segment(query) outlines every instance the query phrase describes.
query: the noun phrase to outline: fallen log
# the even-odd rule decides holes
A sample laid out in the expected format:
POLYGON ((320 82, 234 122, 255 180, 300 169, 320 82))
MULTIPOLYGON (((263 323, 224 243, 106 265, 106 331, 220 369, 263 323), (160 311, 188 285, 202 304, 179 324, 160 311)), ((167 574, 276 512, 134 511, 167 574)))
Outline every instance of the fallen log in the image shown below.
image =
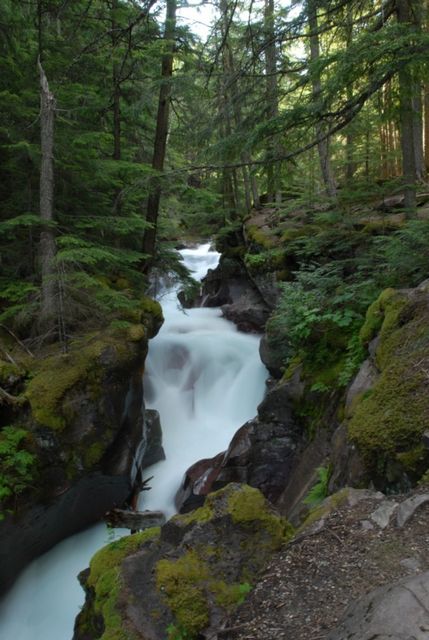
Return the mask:
POLYGON ((115 508, 105 514, 104 519, 107 525, 116 528, 127 528, 133 531, 140 531, 151 527, 160 526, 164 524, 166 520, 165 515, 160 511, 144 511, 144 512, 115 508))

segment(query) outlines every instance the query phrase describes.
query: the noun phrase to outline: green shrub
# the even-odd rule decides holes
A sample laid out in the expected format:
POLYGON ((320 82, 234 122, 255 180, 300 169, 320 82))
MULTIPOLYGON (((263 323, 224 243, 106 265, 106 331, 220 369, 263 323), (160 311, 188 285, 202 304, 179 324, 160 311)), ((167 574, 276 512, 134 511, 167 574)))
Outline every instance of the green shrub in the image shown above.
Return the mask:
MULTIPOLYGON (((31 486, 33 482, 36 465, 36 457, 25 448, 29 438, 29 432, 24 429, 11 426, 6 426, 1 430, 0 437, 0 503, 7 503, 10 499, 18 496, 31 486)), ((0 520, 5 516, 0 510, 0 520)))

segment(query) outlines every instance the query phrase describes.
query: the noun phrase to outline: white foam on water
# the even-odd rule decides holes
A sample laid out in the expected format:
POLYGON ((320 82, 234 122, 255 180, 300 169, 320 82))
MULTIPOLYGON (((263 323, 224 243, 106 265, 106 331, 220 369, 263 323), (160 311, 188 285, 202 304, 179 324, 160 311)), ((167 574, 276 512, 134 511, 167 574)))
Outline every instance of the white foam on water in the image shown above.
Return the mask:
MULTIPOLYGON (((267 373, 259 358, 257 336, 238 333, 234 325, 221 317, 220 309, 199 308, 183 311, 179 307, 174 289, 161 297, 166 320, 157 337, 151 341, 144 382, 147 408, 156 408, 160 413, 166 459, 145 470, 145 477, 154 476, 151 490, 141 492, 140 509, 161 509, 169 516, 174 513, 174 497, 186 469, 199 459, 213 456, 226 448, 235 432, 244 422, 253 417, 264 393, 264 383, 267 373)), ((84 593, 77 580, 76 575, 86 567, 95 551, 110 540, 105 525, 97 525, 62 542, 32 563, 22 574, 10 592, 0 604, 0 640, 71 640, 74 620, 84 600, 84 593)), ((181 251, 185 264, 194 272, 195 279, 201 279, 209 268, 215 268, 220 256, 207 244, 181 251)), ((118 530, 117 536, 129 531, 118 530)))

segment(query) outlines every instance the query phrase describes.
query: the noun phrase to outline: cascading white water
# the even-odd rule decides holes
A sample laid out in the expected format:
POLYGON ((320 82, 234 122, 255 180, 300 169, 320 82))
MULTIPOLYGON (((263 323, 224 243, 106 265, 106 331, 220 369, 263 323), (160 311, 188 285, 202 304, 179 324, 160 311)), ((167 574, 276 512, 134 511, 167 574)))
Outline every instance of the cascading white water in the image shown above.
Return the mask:
MULTIPOLYGON (((152 342, 146 364, 144 383, 147 408, 156 408, 160 413, 166 459, 144 471, 147 478, 153 475, 152 490, 141 494, 139 508, 144 509, 162 509, 168 516, 175 512, 174 497, 183 474, 190 465, 200 459, 213 456, 226 448, 237 428, 255 415, 257 406, 262 399, 267 373, 259 358, 258 337, 238 332, 235 325, 221 317, 220 309, 213 308, 195 308, 183 312, 178 306, 174 291, 163 298, 165 322, 158 335, 152 342)), ((216 266, 219 255, 207 245, 181 251, 183 260, 196 279, 201 279, 210 267, 216 266)))
MULTIPOLYGON (((165 322, 159 334, 151 343, 146 368, 145 383, 146 405, 160 411, 166 460, 155 465, 145 471, 145 477, 153 476, 151 491, 142 492, 140 500, 142 509, 160 509, 171 515, 174 511, 174 496, 185 470, 200 458, 211 457, 226 448, 232 436, 241 424, 255 415, 257 406, 263 396, 266 371, 258 357, 258 337, 239 333, 231 323, 221 318, 219 309, 194 309, 184 312, 179 309, 175 292, 170 292, 162 298, 165 322)), ((0 604, 0 640, 68 640, 72 637, 74 620, 85 598, 75 576, 87 566, 94 552, 110 540, 105 525, 98 525, 64 541, 35 561, 25 570, 9 594, 0 604)), ((218 263, 218 254, 210 250, 209 245, 203 245, 198 248, 181 251, 184 261, 198 279, 218 263)), ((129 532, 121 530, 117 536, 129 532)))

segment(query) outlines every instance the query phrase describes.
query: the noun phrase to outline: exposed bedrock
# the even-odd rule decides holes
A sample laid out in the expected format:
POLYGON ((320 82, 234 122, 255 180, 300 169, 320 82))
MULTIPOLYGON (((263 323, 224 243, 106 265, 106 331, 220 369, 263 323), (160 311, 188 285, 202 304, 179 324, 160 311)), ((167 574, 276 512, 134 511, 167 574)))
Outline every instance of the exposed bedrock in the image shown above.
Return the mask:
POLYGON ((292 387, 287 383, 281 383, 269 391, 258 409, 258 416, 241 427, 234 436, 227 450, 210 459, 198 461, 188 469, 176 497, 176 506, 182 512, 186 512, 202 504, 207 494, 232 482, 242 482, 258 488, 273 504, 278 500, 287 484, 295 464, 297 453, 301 451, 306 438, 301 428, 293 419, 290 392, 292 387))
POLYGON ((202 282, 201 294, 190 304, 194 306, 221 307, 224 316, 235 323, 239 330, 246 332, 262 332, 266 322, 274 306, 278 295, 277 286, 272 275, 253 277, 249 274, 241 260, 227 256, 222 256, 218 266, 213 270, 209 270, 202 282))

